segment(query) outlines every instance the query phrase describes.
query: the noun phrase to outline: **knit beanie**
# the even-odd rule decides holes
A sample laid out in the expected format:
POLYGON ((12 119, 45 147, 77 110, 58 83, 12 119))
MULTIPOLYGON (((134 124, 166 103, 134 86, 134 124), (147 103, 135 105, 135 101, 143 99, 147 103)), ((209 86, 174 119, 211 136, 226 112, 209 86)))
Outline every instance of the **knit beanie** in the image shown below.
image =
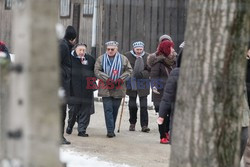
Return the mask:
POLYGON ((138 42, 135 42, 131 45, 133 45, 133 48, 141 47, 144 48, 144 43, 140 41, 136 41, 138 42))
POLYGON ((163 54, 166 58, 171 52, 171 47, 174 47, 174 43, 168 40, 161 42, 158 47, 157 54, 158 55, 163 54))
POLYGON ((172 40, 172 38, 168 35, 165 34, 163 35, 159 38, 159 42, 161 42, 165 40, 173 41, 172 40))
POLYGON ((116 41, 109 41, 104 44, 107 46, 118 46, 120 44, 116 41))
POLYGON ((67 40, 74 40, 76 38, 77 34, 75 28, 72 26, 68 26, 66 29, 64 38, 67 40))

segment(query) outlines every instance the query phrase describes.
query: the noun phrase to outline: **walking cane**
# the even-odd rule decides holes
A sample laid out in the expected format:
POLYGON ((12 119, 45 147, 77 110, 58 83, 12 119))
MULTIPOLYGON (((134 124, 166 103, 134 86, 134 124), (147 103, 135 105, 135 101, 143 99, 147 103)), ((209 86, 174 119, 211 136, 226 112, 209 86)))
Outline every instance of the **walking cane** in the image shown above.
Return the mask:
POLYGON ((120 129, 122 117, 124 106, 125 98, 124 96, 122 104, 122 108, 120 116, 119 124, 117 132, 119 133, 120 131, 120 129))

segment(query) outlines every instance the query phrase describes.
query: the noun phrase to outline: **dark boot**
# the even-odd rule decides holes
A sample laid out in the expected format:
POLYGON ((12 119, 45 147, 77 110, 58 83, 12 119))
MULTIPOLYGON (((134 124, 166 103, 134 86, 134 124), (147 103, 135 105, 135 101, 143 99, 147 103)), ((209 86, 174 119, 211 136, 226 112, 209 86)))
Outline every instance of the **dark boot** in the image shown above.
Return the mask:
POLYGON ((62 138, 61 144, 65 144, 68 145, 72 143, 68 141, 67 141, 65 137, 62 137, 62 138))
POLYGON ((89 135, 85 133, 87 132, 80 132, 79 131, 78 136, 83 137, 88 137, 89 135))
POLYGON ((141 131, 144 132, 148 133, 150 130, 147 126, 143 126, 141 131))
POLYGON ((66 132, 68 134, 72 134, 73 128, 67 127, 66 132))
POLYGON ((112 138, 116 136, 115 133, 108 133, 107 136, 108 138, 112 138))
POLYGON ((135 131, 135 124, 130 124, 129 131, 135 131))

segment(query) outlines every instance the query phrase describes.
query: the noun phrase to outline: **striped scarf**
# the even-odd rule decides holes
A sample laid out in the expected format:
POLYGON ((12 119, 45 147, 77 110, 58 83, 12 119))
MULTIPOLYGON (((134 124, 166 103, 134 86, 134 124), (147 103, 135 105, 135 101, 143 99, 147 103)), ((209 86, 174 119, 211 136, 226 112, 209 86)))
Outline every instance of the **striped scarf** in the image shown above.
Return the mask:
POLYGON ((103 55, 102 64, 104 72, 105 73, 114 81, 120 78, 121 73, 122 69, 122 60, 121 55, 120 53, 116 53, 116 56, 115 54, 113 62, 111 62, 109 57, 107 53, 106 53, 103 55))

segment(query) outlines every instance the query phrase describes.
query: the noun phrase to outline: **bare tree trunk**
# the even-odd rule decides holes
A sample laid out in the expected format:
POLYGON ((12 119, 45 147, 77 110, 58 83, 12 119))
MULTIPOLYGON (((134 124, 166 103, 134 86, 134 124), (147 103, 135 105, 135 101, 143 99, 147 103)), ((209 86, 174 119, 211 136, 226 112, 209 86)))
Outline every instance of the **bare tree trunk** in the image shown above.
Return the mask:
POLYGON ((11 74, 10 109, 8 116, 8 127, 7 162, 13 166, 23 166, 27 167, 40 166, 52 167, 61 166, 59 159, 59 141, 61 133, 59 121, 60 120, 59 101, 57 94, 59 85, 58 54, 58 45, 56 40, 55 27, 57 19, 58 1, 44 0, 23 0, 21 1, 15 1, 14 8, 13 36, 14 51, 16 59, 16 71, 11 74))
POLYGON ((243 97, 243 90, 245 79, 245 58, 249 29, 249 18, 250 0, 189 0, 188 17, 185 38, 186 44, 182 61, 182 65, 179 78, 175 112, 174 116, 173 137, 171 151, 170 167, 234 167, 239 166, 239 138, 241 126, 243 97))

